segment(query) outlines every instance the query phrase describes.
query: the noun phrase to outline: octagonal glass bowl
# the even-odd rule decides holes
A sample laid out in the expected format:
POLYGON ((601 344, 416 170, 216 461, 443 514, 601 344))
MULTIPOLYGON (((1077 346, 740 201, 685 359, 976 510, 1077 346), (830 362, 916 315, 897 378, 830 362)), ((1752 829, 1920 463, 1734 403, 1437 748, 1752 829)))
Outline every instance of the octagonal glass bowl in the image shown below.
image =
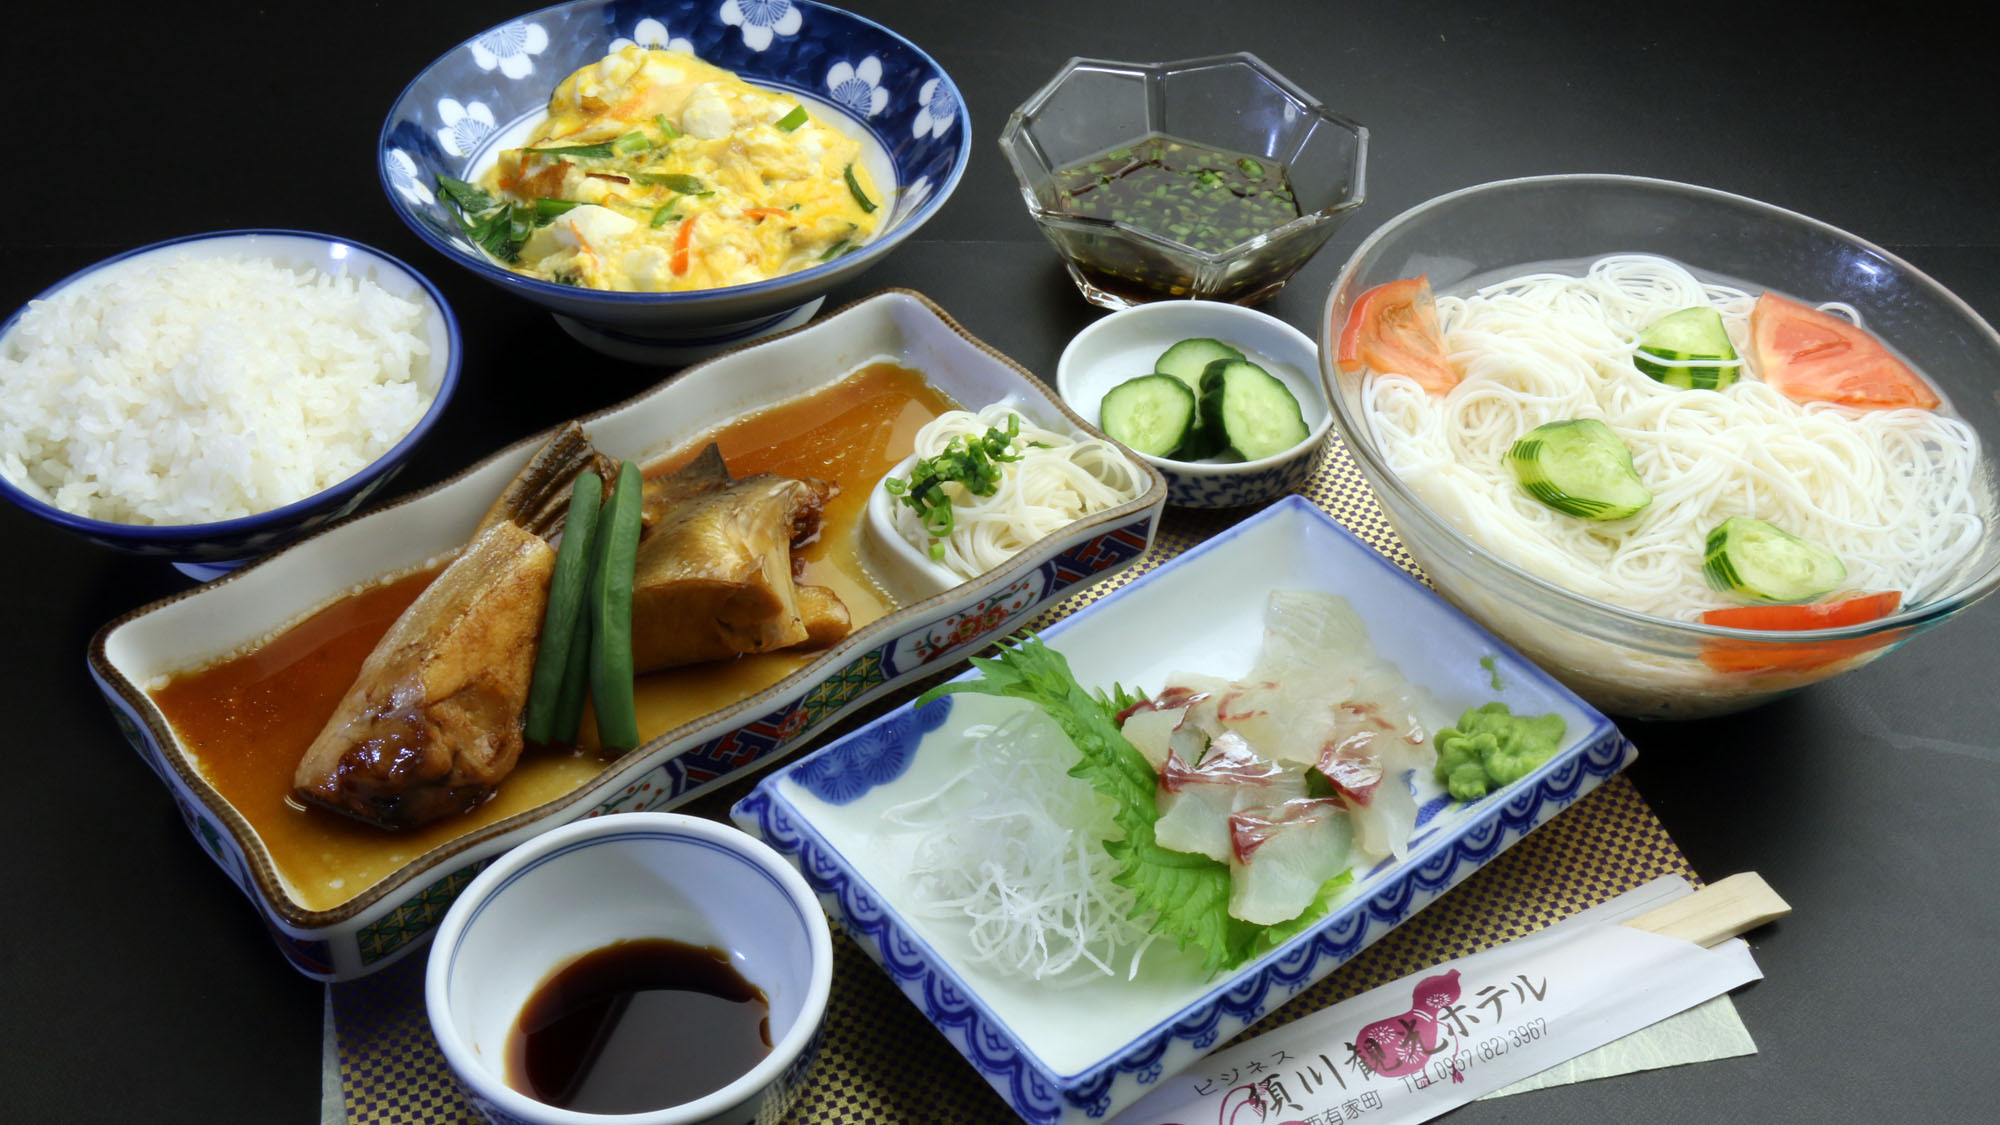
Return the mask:
POLYGON ((596 350, 638 363, 679 364, 805 323, 818 310, 828 292, 873 266, 938 211, 959 183, 970 153, 970 122, 956 86, 942 68, 917 46, 868 19, 810 0, 756 5, 697 0, 571 0, 481 32, 442 55, 415 78, 390 108, 375 153, 381 184, 398 216, 429 246, 478 277, 551 312, 567 333, 596 350), (474 246, 437 190, 439 174, 468 181, 503 148, 526 143, 525 131, 545 115, 551 92, 564 77, 628 44, 688 52, 765 90, 783 91, 862 142, 869 173, 884 190, 884 221, 870 241, 819 265, 766 280, 712 289, 669 292, 604 291, 563 285, 516 273, 474 246))
POLYGON ((1011 115, 999 139, 1033 219, 1061 256, 1084 298, 1102 307, 1119 308, 1160 298, 1192 297, 1255 305, 1278 292, 1363 202, 1367 129, 1332 111, 1253 55, 1241 52, 1162 63, 1130 63, 1075 57, 1011 115), (1282 166, 1299 214, 1214 253, 1182 241, 1170 230, 1149 229, 1135 212, 1135 221, 1079 215, 1065 205, 1062 172, 1100 163, 1156 136, 1224 151, 1231 161, 1249 157, 1258 176, 1282 166))

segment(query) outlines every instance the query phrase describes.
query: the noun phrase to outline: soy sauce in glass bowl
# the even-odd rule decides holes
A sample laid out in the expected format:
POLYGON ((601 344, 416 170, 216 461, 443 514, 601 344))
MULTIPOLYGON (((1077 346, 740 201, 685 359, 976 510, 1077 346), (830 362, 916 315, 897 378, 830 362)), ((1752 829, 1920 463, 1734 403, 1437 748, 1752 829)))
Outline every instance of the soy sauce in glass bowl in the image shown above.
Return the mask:
POLYGON ((1363 201, 1367 129, 1333 112, 1252 55, 1238 53, 1147 65, 1078 58, 1013 113, 999 138, 1033 220, 1056 249, 1084 298, 1113 309, 1166 298, 1198 298, 1253 305, 1280 291, 1363 201))

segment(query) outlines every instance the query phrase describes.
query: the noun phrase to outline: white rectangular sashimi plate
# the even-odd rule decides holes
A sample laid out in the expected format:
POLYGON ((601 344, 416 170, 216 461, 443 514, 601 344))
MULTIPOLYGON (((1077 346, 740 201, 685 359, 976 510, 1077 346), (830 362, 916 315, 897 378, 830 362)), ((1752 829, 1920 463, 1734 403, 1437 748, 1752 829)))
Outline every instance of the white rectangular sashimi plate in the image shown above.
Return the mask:
POLYGON ((1236 676, 1248 671, 1262 642, 1264 602, 1274 588, 1310 589, 1342 595, 1363 618, 1376 651, 1427 692, 1446 717, 1498 698, 1519 714, 1559 713, 1567 723, 1563 746, 1535 773, 1474 803, 1452 802, 1433 777, 1409 775, 1421 813, 1408 857, 1361 872, 1348 896, 1311 930, 1226 977, 1206 979, 1174 957, 1143 959, 1137 978, 1107 977, 1060 989, 998 974, 971 962, 963 924, 917 916, 909 874, 909 850, 879 830, 884 811, 934 791, 972 745, 965 730, 1024 703, 978 695, 949 695, 919 709, 910 704, 770 775, 733 811, 738 823, 792 857, 848 932, 1023 1118, 1041 1125, 1103 1120, 1314 983, 1630 762, 1637 752, 1611 722, 1296 495, 1070 616, 1042 634, 1087 688, 1160 686, 1173 670, 1236 676))

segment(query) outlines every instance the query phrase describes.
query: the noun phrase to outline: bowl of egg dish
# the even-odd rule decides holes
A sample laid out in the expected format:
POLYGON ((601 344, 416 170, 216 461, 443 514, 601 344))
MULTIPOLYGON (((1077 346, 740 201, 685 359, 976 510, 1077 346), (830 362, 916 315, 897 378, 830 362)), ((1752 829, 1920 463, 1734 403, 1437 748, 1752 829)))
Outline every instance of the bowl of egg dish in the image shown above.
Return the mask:
POLYGON ((1326 302, 1320 361, 1338 432, 1406 546, 1440 593, 1603 710, 1636 717, 1693 718, 1736 711, 1865 665, 2000 588, 1996 441, 2000 441, 2000 335, 1967 304, 1910 263, 1857 236, 1769 203, 1698 186, 1623 175, 1554 175, 1484 183, 1431 199, 1386 223, 1360 245, 1337 278, 1326 302))
POLYGON ((170 561, 192 576, 206 578, 281 547, 357 510, 394 476, 443 413, 457 384, 460 354, 457 320, 435 286, 400 260, 349 240, 298 231, 241 230, 189 236, 143 247, 92 265, 44 291, 0 326, 0 494, 34 516, 105 547, 170 561))
POLYGON ((830 290, 872 266, 937 212, 955 189, 969 156, 971 126, 957 88, 941 67, 918 47, 869 20, 820 4, 739 5, 677 0, 640 4, 581 0, 546 8, 474 36, 434 61, 399 95, 382 129, 376 158, 381 182, 397 214, 431 247, 475 275, 551 312, 566 332, 596 350, 637 362, 677 364, 806 322, 830 290))

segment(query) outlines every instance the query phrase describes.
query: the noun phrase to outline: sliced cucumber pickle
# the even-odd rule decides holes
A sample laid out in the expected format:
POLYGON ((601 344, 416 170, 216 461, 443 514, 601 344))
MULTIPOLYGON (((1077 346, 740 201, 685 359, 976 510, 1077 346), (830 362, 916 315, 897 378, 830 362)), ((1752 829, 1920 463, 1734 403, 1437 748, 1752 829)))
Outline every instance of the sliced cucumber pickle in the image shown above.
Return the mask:
POLYGON ((1703 570, 1713 589, 1760 602, 1785 603, 1809 601, 1832 591, 1845 581, 1848 574, 1840 558, 1824 546, 1799 538, 1763 520, 1746 517, 1730 517, 1711 532, 1706 540, 1703 570))
POLYGON ((1190 338, 1179 341, 1164 352, 1156 362, 1155 373, 1177 377, 1192 390, 1199 394, 1203 375, 1210 364, 1219 360, 1244 360, 1247 356, 1234 346, 1213 338, 1190 338))
POLYGON ((1100 423, 1106 434, 1139 453, 1160 457, 1173 457, 1183 448, 1196 427, 1197 401, 1194 392, 1181 380, 1171 375, 1157 373, 1140 376, 1123 382, 1105 394, 1101 404, 1100 423))
POLYGON ((1505 456, 1525 492, 1548 507, 1571 516, 1598 521, 1619 519, 1638 513, 1653 499, 1637 474, 1630 451, 1609 427, 1597 419, 1575 419, 1543 424, 1516 441, 1505 456))
POLYGON ((1640 371, 1659 382, 1680 388, 1721 390, 1736 381, 1742 363, 1730 340, 1720 313, 1710 307, 1698 306, 1679 310, 1655 322, 1641 333, 1633 362, 1640 371))
MULTIPOLYGON (((1194 395, 1200 396, 1202 376, 1209 365, 1218 360, 1242 360, 1246 358, 1243 352, 1229 343, 1213 338, 1187 338, 1177 342, 1160 355, 1155 364, 1156 374, 1172 376, 1185 384, 1194 395)), ((1200 460, 1223 452, 1228 446, 1221 432, 1206 427, 1198 409, 1193 426, 1173 457, 1180 460, 1200 460)))
POLYGON ((1258 365, 1242 359, 1220 359, 1210 363, 1201 377, 1200 407, 1202 432, 1220 436, 1226 447, 1245 460, 1257 460, 1287 451, 1305 440, 1311 434, 1296 398, 1284 383, 1258 365))

